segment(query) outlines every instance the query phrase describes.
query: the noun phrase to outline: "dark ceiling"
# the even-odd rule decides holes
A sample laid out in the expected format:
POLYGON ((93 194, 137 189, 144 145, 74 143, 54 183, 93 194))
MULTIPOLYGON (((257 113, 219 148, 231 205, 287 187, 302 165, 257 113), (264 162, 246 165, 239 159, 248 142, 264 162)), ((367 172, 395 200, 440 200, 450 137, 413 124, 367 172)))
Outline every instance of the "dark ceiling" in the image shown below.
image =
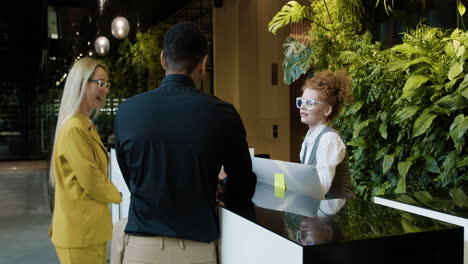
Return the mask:
POLYGON ((0 160, 45 158, 48 153, 43 148, 49 149, 53 135, 53 129, 55 125, 52 90, 59 90, 57 80, 67 72, 78 54, 93 50, 93 45, 99 31, 99 35, 107 36, 111 43, 111 53, 118 50, 120 40, 112 37, 110 26, 113 19, 117 16, 124 16, 129 20, 130 28, 129 39, 135 38, 136 31, 145 32, 148 27, 154 26, 171 17, 193 1, 191 0, 107 0, 101 14, 98 1, 80 0, 13 0, 2 2, 0 9, 0 131, 13 131, 18 134, 11 136, 0 136, 0 160), (49 24, 48 17, 49 9, 54 9, 56 14, 49 17, 57 17, 57 32, 58 38, 49 38, 49 24))
POLYGON ((31 89, 38 84, 34 82, 46 59, 55 52, 72 56, 71 49, 73 35, 76 31, 80 31, 80 42, 94 42, 98 29, 101 35, 107 36, 111 41, 116 41, 111 38, 110 25, 115 16, 124 16, 130 21, 131 34, 135 34, 137 27, 142 31, 163 21, 194 0, 173 0, 169 1, 155 0, 106 0, 102 14, 99 8, 100 1, 80 0, 45 0, 23 1, 17 0, 4 2, 0 11, 0 68, 0 81, 7 80, 24 82, 24 86, 31 89), (47 30, 47 14, 48 6, 56 7, 60 15, 59 25, 64 36, 60 43, 49 40, 47 30))

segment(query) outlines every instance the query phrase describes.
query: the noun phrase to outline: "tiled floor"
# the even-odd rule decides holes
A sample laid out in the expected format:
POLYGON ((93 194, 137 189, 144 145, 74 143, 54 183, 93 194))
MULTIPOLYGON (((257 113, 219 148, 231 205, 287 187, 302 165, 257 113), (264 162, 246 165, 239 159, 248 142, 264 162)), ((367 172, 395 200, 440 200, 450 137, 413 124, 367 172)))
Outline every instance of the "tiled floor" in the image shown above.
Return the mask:
POLYGON ((51 216, 50 214, 41 214, 37 215, 25 215, 18 217, 0 219, 0 264, 54 264, 59 263, 53 246, 47 234, 48 234, 51 216))
POLYGON ((31 161, 26 162, 4 162, 0 163, 0 264, 52 264, 59 263, 53 246, 49 240, 48 233, 51 217, 48 200, 47 187, 48 170, 46 161, 31 161))

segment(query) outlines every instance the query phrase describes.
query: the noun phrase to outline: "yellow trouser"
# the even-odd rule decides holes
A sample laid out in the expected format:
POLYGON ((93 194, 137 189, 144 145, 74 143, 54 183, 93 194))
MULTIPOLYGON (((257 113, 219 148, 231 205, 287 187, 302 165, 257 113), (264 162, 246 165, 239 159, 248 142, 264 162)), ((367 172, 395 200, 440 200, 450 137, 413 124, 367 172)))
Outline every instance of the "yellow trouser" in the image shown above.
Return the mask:
POLYGON ((105 242, 100 244, 92 246, 87 247, 75 248, 64 248, 56 246, 56 252, 61 264, 107 264, 107 242, 105 242))

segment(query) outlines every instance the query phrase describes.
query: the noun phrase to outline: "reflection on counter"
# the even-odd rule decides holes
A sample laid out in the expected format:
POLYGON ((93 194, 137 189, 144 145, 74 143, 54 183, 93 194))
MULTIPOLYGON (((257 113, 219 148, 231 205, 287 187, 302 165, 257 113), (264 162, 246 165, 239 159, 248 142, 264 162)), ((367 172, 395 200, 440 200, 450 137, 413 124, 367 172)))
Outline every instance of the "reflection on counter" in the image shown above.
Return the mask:
POLYGON ((382 198, 420 207, 423 208, 443 213, 468 219, 468 187, 463 188, 454 188, 447 192, 437 192, 431 193, 427 191, 421 191, 408 194, 404 194, 390 195, 382 197, 382 198))
POLYGON ((253 210, 231 210, 236 213, 281 236, 303 246, 314 245, 335 242, 343 242, 366 239, 401 235, 406 234, 439 230, 455 229, 460 227, 432 219, 389 208, 362 200, 356 199, 315 200, 309 197, 286 191, 284 199, 275 196, 273 186, 258 182, 255 195, 253 200, 255 204, 253 210), (244 215, 248 211, 250 215, 244 215))

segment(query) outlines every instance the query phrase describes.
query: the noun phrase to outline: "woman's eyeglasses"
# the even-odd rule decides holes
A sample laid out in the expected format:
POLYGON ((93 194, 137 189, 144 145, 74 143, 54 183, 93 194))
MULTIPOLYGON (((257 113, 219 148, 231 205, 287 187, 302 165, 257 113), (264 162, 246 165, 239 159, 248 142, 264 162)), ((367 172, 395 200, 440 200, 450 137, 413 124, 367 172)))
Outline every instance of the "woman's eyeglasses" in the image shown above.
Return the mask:
POLYGON ((304 99, 300 97, 297 97, 296 100, 296 107, 300 109, 304 107, 307 110, 312 110, 316 103, 317 104, 322 104, 327 105, 327 104, 316 100, 310 99, 304 99))
POLYGON ((90 80, 87 82, 94 82, 98 83, 98 85, 100 89, 104 89, 105 88, 110 89, 111 83, 103 81, 104 80, 90 80))

